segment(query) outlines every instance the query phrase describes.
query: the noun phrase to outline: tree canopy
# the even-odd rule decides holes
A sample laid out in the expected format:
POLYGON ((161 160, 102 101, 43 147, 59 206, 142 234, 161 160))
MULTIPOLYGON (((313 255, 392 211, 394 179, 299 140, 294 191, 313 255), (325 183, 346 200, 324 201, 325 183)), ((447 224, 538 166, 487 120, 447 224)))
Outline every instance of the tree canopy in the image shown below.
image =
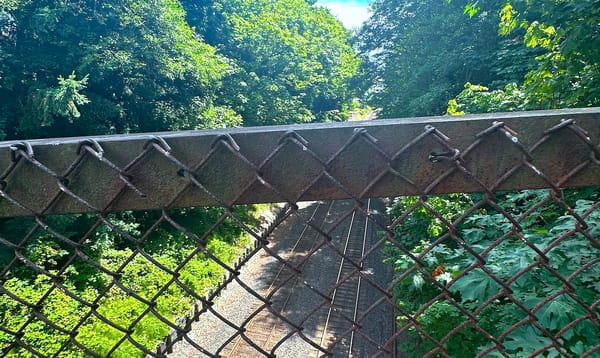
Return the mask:
POLYGON ((327 11, 302 0, 255 1, 118 0, 94 1, 3 0, 0 4, 0 132, 1 138, 21 138, 205 128, 229 126, 319 121, 334 119, 351 103, 350 81, 357 69, 359 61, 349 43, 350 33, 327 11))
POLYGON ((600 2, 596 0, 526 1, 470 0, 404 1, 377 0, 372 3, 373 15, 360 30, 357 39, 365 64, 366 79, 375 79, 365 85, 370 87, 365 95, 371 105, 381 108, 383 117, 431 115, 444 114, 450 99, 449 112, 543 109, 599 105, 598 69, 600 54, 600 2))
MULTIPOLYGON (((209 121, 204 116, 213 105, 213 98, 227 67, 226 61, 214 48, 195 38, 193 31, 185 20, 185 12, 176 0, 79 2, 23 0, 18 2, 14 9, 2 12, 15 20, 2 52, 1 106, 6 117, 4 132, 9 138, 95 134, 204 127, 209 121)), ((230 114, 223 124, 235 123, 235 116, 230 114)))
POLYGON ((500 14, 499 31, 502 36, 510 36, 516 32, 523 32, 520 46, 535 49, 537 55, 534 60, 534 65, 524 77, 504 87, 496 87, 484 82, 479 86, 468 85, 455 101, 450 103, 449 111, 452 115, 467 112, 486 112, 515 110, 548 109, 595 106, 600 105, 600 1, 596 0, 568 1, 569 0, 553 1, 538 0, 534 2, 513 0, 496 9, 500 14))
POLYGON ((349 85, 358 68, 359 60, 350 44, 350 34, 326 9, 313 7, 305 0, 254 1, 232 0, 205 1, 203 6, 193 1, 183 1, 184 5, 189 8, 190 22, 199 29, 203 29, 203 36, 207 42, 219 48, 220 52, 232 60, 232 75, 228 76, 222 89, 222 98, 225 104, 239 111, 247 125, 341 120, 341 113, 349 104, 353 94, 349 85), (202 21, 208 18, 203 14, 212 14, 208 23, 202 21))
MULTIPOLYGON (((495 31, 499 20, 493 11, 484 11, 465 13, 466 1, 401 1, 377 0, 372 3, 373 14, 360 31, 358 38, 359 47, 367 65, 367 78, 374 79, 367 95, 372 105, 382 108, 382 117, 400 117, 424 115, 440 115, 444 113, 449 99, 458 94, 466 82, 485 82, 515 79, 526 70, 527 64, 518 59, 517 71, 496 72, 497 57, 504 44, 495 31)), ((490 0, 484 2, 499 5, 502 1, 490 0)), ((515 60, 516 56, 511 56, 510 61, 515 60)))
MULTIPOLYGON (((326 10, 307 0, 0 0, 0 140, 293 123, 344 120, 360 95, 384 117, 394 117, 600 106, 600 0, 372 0, 372 16, 356 34, 348 31, 326 10)), ((451 356, 473 357, 485 349, 490 339, 463 322, 464 311, 475 311, 480 325, 497 336, 505 335, 506 351, 516 356, 538 354, 547 344, 534 326, 520 321, 529 317, 488 294, 498 286, 478 268, 458 277, 468 269, 473 255, 454 243, 438 241, 447 229, 440 218, 452 222, 479 202, 483 203, 457 226, 455 231, 470 244, 496 248, 484 254, 498 277, 509 279, 539 258, 523 252, 522 241, 503 238, 513 225, 503 213, 530 216, 533 207, 555 195, 540 190, 498 194, 493 207, 478 194, 396 198, 388 211, 393 218, 405 217, 394 229, 409 251, 389 249, 387 260, 395 265, 394 301, 406 312, 419 316, 420 331, 407 330, 402 342, 407 356, 421 357, 442 341, 451 356), (445 294, 463 307, 462 313, 442 299, 424 310, 421 305, 442 293, 438 286, 424 280, 420 273, 440 271, 437 281, 457 279, 445 294), (418 270, 410 269, 416 255, 425 259, 418 270), (425 200, 431 209, 414 205, 425 200), (434 242, 440 243, 434 251, 427 248, 434 242), (479 310, 482 301, 489 307, 479 310)), ((132 253, 142 249, 166 267, 177 267, 185 257, 197 251, 197 243, 161 219, 161 212, 125 212, 106 215, 112 226, 102 224, 91 234, 89 229, 100 223, 95 215, 78 215, 0 219, 1 265, 14 261, 16 244, 32 264, 53 273, 64 269, 64 287, 90 302, 115 279, 85 260, 69 261, 77 249, 104 267, 114 270, 126 263, 120 282, 143 296, 150 296, 169 279, 158 265, 132 253), (39 218, 53 230, 41 228, 39 218), (137 243, 129 237, 144 237, 137 243)), ((30 308, 8 295, 0 294, 0 316, 5 328, 0 333, 0 346, 8 356, 30 356, 34 353, 10 345, 18 329, 34 314, 29 311, 44 293, 54 291, 44 302, 43 313, 51 321, 75 327, 88 307, 56 287, 50 278, 16 259, 4 272, 2 288, 30 303, 30 308)), ((230 264, 250 245, 251 239, 237 223, 225 221, 211 227, 231 211, 246 224, 259 225, 257 207, 172 209, 171 217, 192 232, 211 232, 205 243, 207 252, 230 264)), ((600 227, 598 187, 565 191, 560 205, 550 202, 537 208, 537 222, 524 220, 521 233, 537 245, 546 245, 579 222, 565 214, 564 203, 583 214, 594 228, 600 227)), ((564 339, 563 348, 575 357, 600 346, 600 339, 585 321, 574 324, 582 308, 565 294, 537 308, 538 324, 564 339)), ((135 338, 149 349, 169 333, 170 326, 147 313, 147 306, 118 290, 106 294, 96 312, 126 328, 135 321, 135 338)), ((143 354, 114 327, 93 318, 80 325, 75 338, 100 356, 130 357, 143 354)), ((513 297, 536 306, 546 299, 549 291, 564 291, 564 282, 546 270, 534 278, 527 269, 511 287, 513 297)), ((179 272, 181 281, 200 295, 221 281, 224 269, 203 255, 195 255, 179 272)), ((589 240, 578 233, 547 253, 568 264, 554 268, 567 278, 580 268, 582 260, 595 260, 597 252, 589 249, 589 240)), ((74 337, 41 323, 29 325, 21 340, 38 343, 40 353, 55 356, 74 337)), ((182 315, 196 299, 179 289, 167 289, 155 309, 170 320, 182 315)), ((598 301, 600 266, 591 266, 570 282, 579 298, 598 301)), ((85 355, 74 344, 59 354, 66 357, 80 357, 85 355)))

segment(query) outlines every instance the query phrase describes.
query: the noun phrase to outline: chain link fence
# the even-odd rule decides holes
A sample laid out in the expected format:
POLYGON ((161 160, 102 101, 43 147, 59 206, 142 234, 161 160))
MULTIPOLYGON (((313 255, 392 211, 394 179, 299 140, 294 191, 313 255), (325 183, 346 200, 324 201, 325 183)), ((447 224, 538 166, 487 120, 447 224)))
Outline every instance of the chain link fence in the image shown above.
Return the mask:
POLYGON ((0 239, 0 347, 5 356, 73 357, 190 356, 357 356, 600 357, 600 202, 600 109, 590 109, 292 126, 12 142, 0 143, 0 216, 2 223, 0 239), (411 224, 426 223, 429 237, 414 238, 411 224), (385 199, 394 208, 388 218, 382 199, 402 196, 410 199, 385 199))

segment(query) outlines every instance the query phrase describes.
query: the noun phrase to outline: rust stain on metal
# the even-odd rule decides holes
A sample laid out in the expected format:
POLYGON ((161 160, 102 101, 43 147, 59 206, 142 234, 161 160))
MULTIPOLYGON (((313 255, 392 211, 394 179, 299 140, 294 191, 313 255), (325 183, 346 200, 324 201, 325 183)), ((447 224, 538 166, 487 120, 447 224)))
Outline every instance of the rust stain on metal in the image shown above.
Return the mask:
POLYGON ((483 191, 482 185, 500 190, 552 187, 600 185, 600 170, 598 165, 600 134, 600 108, 455 117, 440 117, 331 124, 299 125, 241 129, 57 139, 0 143, 1 189, 0 214, 4 216, 146 209, 211 205, 228 205, 280 201, 357 198, 365 195, 377 197, 483 191))

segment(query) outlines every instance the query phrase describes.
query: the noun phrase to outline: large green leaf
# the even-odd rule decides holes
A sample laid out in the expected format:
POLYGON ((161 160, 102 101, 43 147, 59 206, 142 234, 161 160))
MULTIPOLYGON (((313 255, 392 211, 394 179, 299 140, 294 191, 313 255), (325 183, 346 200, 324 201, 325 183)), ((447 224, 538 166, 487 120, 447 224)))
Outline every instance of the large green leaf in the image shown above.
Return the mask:
POLYGON ((511 333, 503 342, 506 349, 515 357, 527 357, 540 348, 552 343, 551 339, 542 335, 539 331, 529 324, 519 328, 511 333))
POLYGON ((583 308, 567 295, 563 294, 555 298, 540 308, 536 313, 536 317, 538 317, 540 324, 546 328, 552 330, 556 330, 561 329, 573 321, 578 317, 584 314, 583 308))
POLYGON ((452 292, 460 293, 463 302, 471 302, 475 301, 482 303, 500 291, 500 285, 496 282, 486 273, 481 268, 476 268, 463 277, 456 281, 450 288, 452 292))

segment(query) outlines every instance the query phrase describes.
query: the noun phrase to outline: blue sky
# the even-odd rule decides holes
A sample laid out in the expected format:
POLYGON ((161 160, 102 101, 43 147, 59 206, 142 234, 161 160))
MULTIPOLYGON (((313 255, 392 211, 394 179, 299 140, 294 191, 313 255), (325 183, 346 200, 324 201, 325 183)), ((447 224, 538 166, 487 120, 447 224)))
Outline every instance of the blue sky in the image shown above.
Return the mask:
POLYGON ((348 29, 359 27, 370 15, 368 7, 369 0, 318 0, 316 4, 322 6, 326 7, 331 10, 332 14, 336 16, 348 29))

